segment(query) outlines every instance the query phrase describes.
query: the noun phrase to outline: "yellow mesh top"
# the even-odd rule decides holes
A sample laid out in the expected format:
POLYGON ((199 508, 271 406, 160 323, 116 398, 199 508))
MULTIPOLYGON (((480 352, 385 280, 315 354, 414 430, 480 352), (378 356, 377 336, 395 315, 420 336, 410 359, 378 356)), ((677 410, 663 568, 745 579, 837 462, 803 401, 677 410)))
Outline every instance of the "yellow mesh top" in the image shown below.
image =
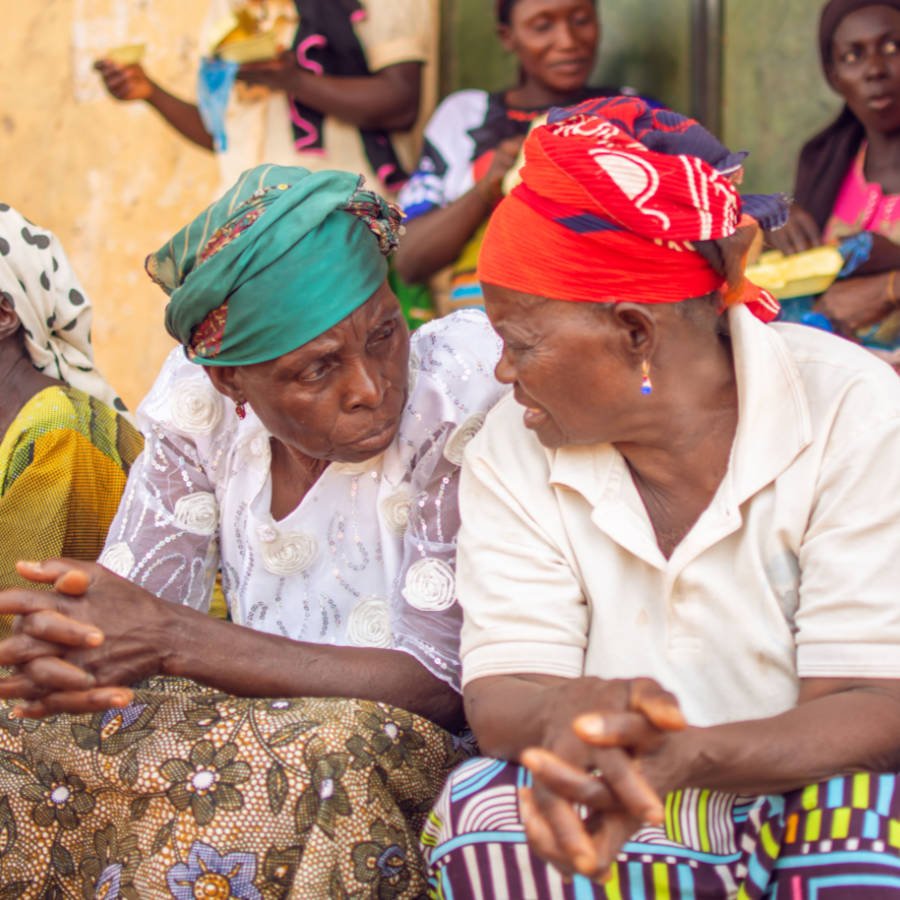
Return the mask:
MULTIPOLYGON (((142 447, 142 437, 136 429, 109 407, 79 390, 55 385, 36 394, 22 409, 0 442, 0 588, 26 584, 15 572, 15 562, 20 559, 41 559, 60 556, 93 561, 99 556, 125 486, 128 470, 142 447)), ((0 636, 8 631, 9 622, 0 621, 0 636)))

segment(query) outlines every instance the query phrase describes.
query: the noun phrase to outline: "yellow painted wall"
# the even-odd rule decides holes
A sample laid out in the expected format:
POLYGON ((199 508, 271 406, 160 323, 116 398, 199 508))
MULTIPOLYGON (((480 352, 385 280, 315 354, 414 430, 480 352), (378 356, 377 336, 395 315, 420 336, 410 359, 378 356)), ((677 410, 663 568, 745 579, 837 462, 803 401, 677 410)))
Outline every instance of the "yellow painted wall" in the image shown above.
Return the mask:
POLYGON ((98 365, 132 409, 150 385, 160 363, 173 344, 161 325, 165 296, 143 272, 143 259, 211 199, 218 183, 215 159, 177 136, 145 104, 122 104, 108 98, 91 66, 93 59, 116 44, 147 41, 146 67, 165 85, 192 97, 196 55, 196 36, 206 9, 206 0, 0 0, 0 198, 59 236, 95 307, 94 338, 98 365))

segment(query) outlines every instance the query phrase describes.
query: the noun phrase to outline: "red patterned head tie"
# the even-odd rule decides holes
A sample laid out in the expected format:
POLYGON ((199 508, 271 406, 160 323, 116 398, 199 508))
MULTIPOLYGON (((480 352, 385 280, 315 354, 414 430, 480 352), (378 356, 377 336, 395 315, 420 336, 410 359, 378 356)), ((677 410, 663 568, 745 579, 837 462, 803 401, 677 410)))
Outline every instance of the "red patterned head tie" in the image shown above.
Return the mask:
MULTIPOLYGON (((728 239, 748 216, 769 228, 783 224, 787 209, 783 197, 742 198, 737 189, 745 154, 732 154, 695 121, 666 110, 654 110, 636 98, 619 97, 587 102, 571 109, 553 111, 547 124, 534 130, 526 142, 522 181, 493 213, 478 265, 481 281, 552 299, 588 302, 677 302, 725 288, 725 280, 696 249, 695 242, 728 239)), ((759 317, 770 321, 777 312, 777 304, 748 283, 740 291, 728 290, 729 302, 748 302, 759 317)))

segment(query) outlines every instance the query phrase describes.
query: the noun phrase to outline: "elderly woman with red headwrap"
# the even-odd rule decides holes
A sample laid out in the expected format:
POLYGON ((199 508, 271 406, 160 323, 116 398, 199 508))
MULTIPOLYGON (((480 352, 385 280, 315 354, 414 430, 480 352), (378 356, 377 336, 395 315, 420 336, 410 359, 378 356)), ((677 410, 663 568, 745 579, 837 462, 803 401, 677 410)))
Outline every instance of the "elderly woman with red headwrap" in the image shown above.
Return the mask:
POLYGON ((466 711, 485 757, 465 764, 451 776, 424 832, 437 897, 811 897, 828 887, 837 896, 882 897, 900 889, 900 527, 900 385, 890 367, 847 341, 798 325, 770 324, 778 305, 743 278, 743 256, 759 225, 772 229, 785 220, 781 199, 738 195, 741 161, 691 120, 619 97, 555 114, 526 141, 523 182, 497 207, 478 264, 489 316, 505 345, 496 376, 513 387, 467 448, 461 491, 458 591, 464 614, 461 650, 466 711))

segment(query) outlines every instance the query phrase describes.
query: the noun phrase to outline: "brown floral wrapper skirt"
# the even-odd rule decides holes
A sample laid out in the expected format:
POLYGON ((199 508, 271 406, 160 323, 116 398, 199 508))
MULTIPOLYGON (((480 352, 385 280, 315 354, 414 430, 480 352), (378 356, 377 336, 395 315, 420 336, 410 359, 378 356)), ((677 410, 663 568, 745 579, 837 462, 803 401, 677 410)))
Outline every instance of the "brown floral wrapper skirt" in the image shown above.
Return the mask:
POLYGON ((346 699, 248 699, 217 693, 180 679, 157 679, 142 685, 130 707, 88 716, 59 715, 39 722, 10 719, 11 706, 0 703, 0 898, 52 898, 260 900, 264 898, 409 898, 425 896, 425 879, 417 845, 420 828, 449 771, 468 756, 462 743, 431 722, 386 704, 346 699))

